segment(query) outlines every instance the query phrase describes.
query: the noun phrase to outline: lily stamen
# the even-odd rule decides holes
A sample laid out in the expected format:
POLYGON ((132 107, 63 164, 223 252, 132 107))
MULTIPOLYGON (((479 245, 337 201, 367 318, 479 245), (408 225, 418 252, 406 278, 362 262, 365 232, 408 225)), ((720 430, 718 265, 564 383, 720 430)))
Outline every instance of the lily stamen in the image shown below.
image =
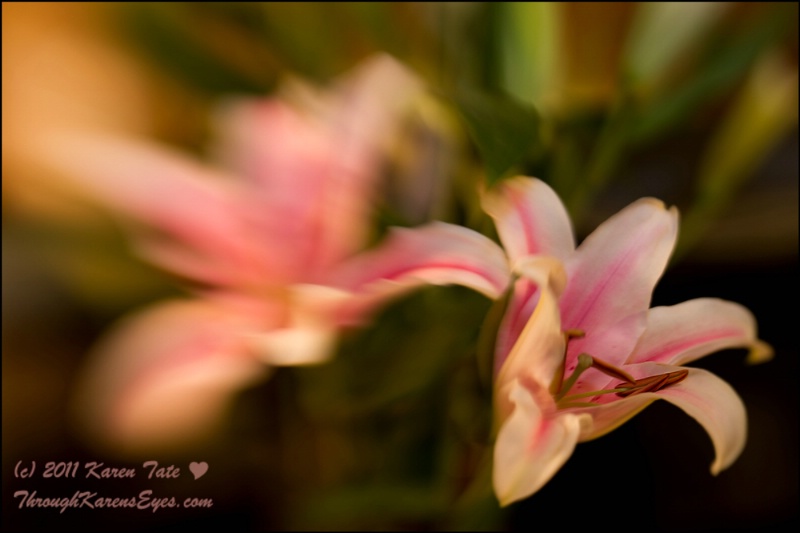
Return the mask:
MULTIPOLYGON (((574 385, 580 375, 589 368, 595 368, 599 371, 611 377, 619 379, 625 380, 625 383, 620 385, 630 386, 635 384, 636 380, 629 374, 623 370, 586 353, 583 353, 578 356, 578 363, 575 369, 568 379, 562 383, 555 396, 556 401, 562 400, 566 394, 574 385)), ((580 330, 565 330, 564 334, 569 342, 569 339, 583 336, 584 332, 580 330)), ((593 394, 588 394, 578 395, 578 397, 584 397, 594 395, 604 394, 608 392, 616 392, 616 389, 611 391, 598 391, 593 394)), ((624 387, 620 390, 626 390, 624 387)), ((620 388, 619 384, 616 388, 620 388)))
POLYGON ((593 359, 592 366, 601 372, 611 377, 624 380, 625 384, 632 384, 636 382, 635 378, 623 370, 595 357, 593 359))
POLYGON ((580 407, 589 407, 597 404, 590 402, 576 402, 575 400, 595 397, 607 394, 615 394, 622 398, 646 392, 656 392, 684 380, 688 375, 688 370, 682 370, 636 379, 623 370, 588 354, 583 353, 578 356, 578 365, 570 377, 564 382, 563 386, 555 398, 559 408, 580 407), (611 389, 598 390, 565 396, 574 385, 580 375, 589 368, 595 368, 599 371, 609 376, 624 380, 611 389))
MULTIPOLYGON (((568 379, 562 382, 555 395, 556 402, 562 400, 564 397, 574 385, 581 374, 589 368, 595 368, 605 374, 615 378, 625 380, 624 386, 631 386, 635 384, 636 380, 625 371, 586 353, 583 353, 578 356, 578 363, 575 369, 568 379)), ((583 336, 584 332, 580 330, 565 330, 564 333, 567 339, 583 336)), ((604 394, 608 392, 598 391, 594 395, 604 394)), ((578 397, 583 397, 593 395, 591 394, 586 394, 578 397)), ((620 388, 619 384, 616 388, 620 388)), ((622 390, 626 390, 623 386, 622 390)))
POLYGON ((585 336, 585 331, 578 329, 567 329, 563 331, 567 342, 573 338, 581 338, 585 336))
MULTIPOLYGON (((559 371, 555 373, 554 378, 550 386, 550 391, 554 396, 563 395, 569 388, 564 389, 563 377, 564 369, 564 362, 562 359, 561 367, 559 371)), ((568 348, 570 340, 574 338, 581 338, 585 336, 585 331, 583 330, 573 328, 571 329, 567 329, 562 331, 565 341, 565 354, 568 348)), ((569 385, 570 387, 574 384, 574 380, 572 380, 569 385)))
POLYGON ((654 392, 683 381, 688 375, 688 370, 679 370, 673 372, 651 376, 637 380, 631 387, 629 383, 623 383, 617 384, 618 388, 623 388, 621 392, 616 392, 616 396, 625 397, 646 392, 654 392))
POLYGON ((578 357, 577 365, 575 369, 568 379, 563 382, 558 392, 555 396, 556 401, 561 400, 572 387, 582 373, 593 365, 593 358, 589 354, 581 353, 578 357))

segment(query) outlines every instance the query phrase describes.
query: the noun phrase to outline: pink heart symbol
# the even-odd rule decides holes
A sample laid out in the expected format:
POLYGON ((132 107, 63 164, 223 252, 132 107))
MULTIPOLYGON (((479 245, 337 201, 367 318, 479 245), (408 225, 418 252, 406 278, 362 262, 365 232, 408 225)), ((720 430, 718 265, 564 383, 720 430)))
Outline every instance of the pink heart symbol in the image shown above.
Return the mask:
POLYGON ((193 475, 195 480, 196 480, 203 476, 207 472, 209 467, 206 462, 191 462, 189 466, 189 470, 191 471, 193 475))

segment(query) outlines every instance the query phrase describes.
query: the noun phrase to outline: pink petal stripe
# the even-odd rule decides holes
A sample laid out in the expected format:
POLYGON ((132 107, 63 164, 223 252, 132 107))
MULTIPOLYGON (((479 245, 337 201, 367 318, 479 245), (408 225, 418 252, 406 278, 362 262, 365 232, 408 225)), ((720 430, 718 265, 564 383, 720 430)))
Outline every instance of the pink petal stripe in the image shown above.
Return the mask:
MULTIPOLYGON (((642 199, 630 205, 599 226, 579 247, 567 263, 568 284, 560 303, 564 329, 579 329, 585 332, 585 337, 570 342, 566 365, 570 366, 581 352, 598 355, 595 350, 603 348, 598 335, 606 328, 648 309, 653 289, 663 272, 677 236, 677 213, 675 209, 666 210, 661 202, 650 199, 642 199)), ((621 364, 628 358, 641 331, 633 328, 626 339, 618 338, 618 352, 603 354, 610 364, 621 364)))
MULTIPOLYGON (((239 193, 236 178, 198 164, 180 154, 155 144, 134 139, 73 132, 69 134, 53 135, 43 157, 92 199, 101 203, 102 207, 114 210, 183 247, 194 250, 193 254, 203 258, 215 258, 221 273, 207 272, 202 276, 211 279, 229 279, 233 271, 242 282, 260 278, 253 256, 253 243, 239 216, 239 193)), ((185 276, 198 275, 193 269, 184 270, 184 264, 167 263, 160 265, 185 276)))
POLYGON ((396 283, 413 278, 421 281, 434 281, 439 284, 456 283, 475 289, 491 298, 496 298, 502 293, 509 279, 509 270, 502 250, 488 238, 468 228, 439 222, 433 222, 416 228, 392 228, 389 234, 380 245, 347 261, 330 278, 328 285, 353 292, 364 293, 373 289, 376 283, 396 283))
POLYGON ((768 352, 762 350, 768 346, 759 342, 756 335, 756 321, 751 312, 741 305, 732 302, 711 298, 701 298, 666 307, 656 307, 649 311, 646 329, 628 362, 637 363, 648 361, 677 365, 682 365, 720 350, 735 348, 755 348, 762 351, 757 356, 762 359, 768 357, 768 352))
POLYGON ((536 395, 514 380, 501 393, 513 406, 511 413, 503 422, 498 434, 494 450, 493 487, 502 507, 529 496, 537 491, 551 479, 572 454, 580 434, 591 423, 588 415, 561 414, 555 415, 545 406, 539 404, 535 399, 536 395))
POLYGON ((540 180, 523 176, 503 181, 482 195, 482 204, 485 211, 493 218, 501 240, 512 264, 525 256, 534 255, 550 255, 565 261, 575 248, 572 226, 565 208, 556 194, 549 186, 540 180))

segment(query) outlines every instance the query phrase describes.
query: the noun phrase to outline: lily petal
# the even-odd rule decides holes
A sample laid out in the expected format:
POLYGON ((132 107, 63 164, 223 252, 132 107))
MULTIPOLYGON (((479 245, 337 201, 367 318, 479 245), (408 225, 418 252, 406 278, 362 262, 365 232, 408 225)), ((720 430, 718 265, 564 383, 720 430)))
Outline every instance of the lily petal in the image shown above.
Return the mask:
POLYGON ((573 452, 579 436, 591 423, 590 415, 565 413, 550 418, 534 398, 533 394, 516 380, 510 382, 503 393, 513 405, 513 410, 499 430, 494 450, 494 460, 493 483, 495 492, 502 506, 524 498, 534 493, 550 480, 569 458, 573 452))
POLYGON ((217 128, 220 133, 217 151, 223 161, 251 181, 255 195, 250 216, 261 229, 261 236, 269 250, 280 250, 286 280, 311 280, 363 246, 380 169, 380 155, 397 132, 400 114, 407 110, 412 100, 421 94, 422 84, 413 73, 389 56, 378 54, 346 73, 326 90, 319 91, 297 80, 288 80, 281 89, 287 100, 301 100, 297 107, 280 100, 248 99, 232 100, 220 109, 217 128))
POLYGON ((585 352, 618 366, 624 363, 642 332, 645 322, 628 322, 630 329, 616 337, 615 350, 607 352, 605 340, 598 336, 606 328, 618 324, 629 317, 647 311, 655 285, 663 273, 677 237, 677 210, 673 208, 667 210, 661 201, 645 198, 631 204, 607 220, 586 238, 566 264, 569 283, 561 299, 562 320, 564 329, 579 329, 587 334, 570 342, 567 358, 567 368, 574 367, 578 354, 585 352))
POLYGON ((233 215, 238 212, 238 191, 235 177, 197 163, 182 154, 153 143, 127 138, 117 138, 110 135, 71 132, 50 135, 44 157, 68 179, 74 183, 90 198, 117 211, 138 224, 161 233, 168 239, 149 244, 150 236, 143 241, 143 251, 155 251, 153 259, 161 266, 179 274, 206 283, 235 283, 259 278, 252 255, 252 245, 239 217, 233 215))
POLYGON ((330 358, 335 347, 337 331, 333 328, 315 324, 306 324, 308 325, 280 328, 269 331, 250 335, 251 344, 264 360, 276 366, 295 366, 315 364, 322 362, 330 358))
POLYGON ((490 298, 497 298, 504 290, 509 278, 508 266, 502 250, 490 239, 468 228, 440 222, 433 222, 417 228, 392 228, 389 234, 379 246, 345 261, 338 270, 333 273, 326 285, 350 292, 354 297, 339 310, 339 320, 344 324, 357 324, 366 312, 390 298, 396 297, 424 284, 444 285, 459 284, 476 290, 490 298))
POLYGON ((747 417, 745 407, 740 397, 730 385, 712 373, 702 369, 690 368, 688 378, 657 393, 664 399, 680 408, 704 427, 712 441, 716 456, 710 468, 711 474, 716 475, 728 467, 738 458, 745 446, 747 435, 747 417))
POLYGON ((336 319, 336 310, 353 297, 351 293, 330 287, 306 284, 299 284, 288 288, 287 302, 288 312, 287 323, 269 330, 258 332, 248 336, 253 347, 265 363, 277 366, 289 366, 315 364, 325 361, 331 357, 335 349, 338 335, 338 323, 336 319))
POLYGON ((562 360, 566 342, 561 326, 557 299, 566 284, 566 278, 561 262, 551 257, 530 257, 517 264, 519 274, 536 284, 539 289, 539 297, 535 308, 508 356, 500 368, 496 382, 499 389, 505 388, 506 384, 518 378, 526 383, 532 379, 541 389, 549 390, 556 375, 560 376, 562 360))
POLYGON ((74 406, 77 418, 94 442, 100 441, 123 453, 180 446, 204 436, 218 424, 235 392, 265 376, 268 368, 247 352, 241 335, 242 325, 231 319, 230 312, 204 302, 172 301, 154 307, 127 319, 111 332, 94 353, 80 384, 74 406))
POLYGON ((345 146, 351 151, 347 155, 350 161, 361 161, 372 157, 387 148, 387 144, 392 142, 401 124, 400 117, 424 91, 424 86, 419 76, 398 60, 387 54, 376 54, 362 62, 334 82, 327 121, 334 126, 335 131, 345 134, 352 141, 345 146))
POLYGON ((580 438, 581 442, 596 439, 616 429, 629 420, 659 398, 656 393, 642 393, 625 398, 618 398, 595 407, 579 408, 572 411, 579 413, 586 413, 591 415, 593 424, 589 430, 581 434, 580 438))
POLYGON ((650 309, 647 319, 647 326, 628 362, 637 363, 648 361, 676 365, 682 365, 717 351, 733 348, 751 348, 751 362, 761 362, 771 358, 772 350, 766 343, 758 340, 756 332, 756 320, 749 310, 736 303, 713 298, 699 298, 668 307, 658 307, 650 309))
MULTIPOLYGON (((584 344, 583 351, 607 363, 624 358, 624 354, 629 353, 636 338, 645 327, 647 312, 641 312, 629 316, 615 324, 608 325, 598 331, 593 331, 591 341, 588 345, 584 344), (618 357, 608 357, 608 354, 613 354, 618 357)), ((607 374, 592 369, 583 373, 571 390, 571 394, 575 394, 608 388, 611 380, 607 374)), ((568 358, 565 364, 565 375, 572 374, 577 364, 577 358, 568 358)), ((570 339, 570 348, 574 344, 580 346, 580 338, 570 339)), ((619 365, 615 361, 613 365, 619 365)))
POLYGON ((688 370, 689 374, 684 380, 656 392, 642 393, 595 407, 574 410, 578 412, 591 414, 594 424, 590 431, 584 432, 581 436, 581 441, 589 440, 603 435, 616 428, 656 400, 663 399, 679 407, 703 426, 711 438, 717 455, 711 467, 711 472, 715 475, 732 464, 740 454, 745 445, 747 428, 746 411, 741 399, 731 386, 713 374, 703 369, 679 367, 647 362, 642 364, 628 365, 624 368, 636 377, 655 375, 681 370, 688 370))
POLYGON ((224 159, 248 181, 248 198, 242 214, 255 231, 253 238, 259 240, 276 265, 278 279, 284 283, 311 279, 318 271, 324 271, 362 244, 372 196, 370 181, 377 171, 364 162, 348 167, 341 155, 347 141, 313 115, 303 113, 280 101, 256 99, 229 103, 220 114, 221 152, 224 159))
POLYGON ((509 301, 506 311, 503 316, 497 332, 494 362, 496 375, 508 356, 536 307, 539 297, 538 286, 525 277, 519 277, 514 283, 514 292, 509 301))
POLYGON ((494 220, 498 234, 512 264, 527 256, 534 255, 549 255, 565 261, 575 249, 572 225, 566 209, 554 191, 541 180, 524 176, 519 176, 512 179, 504 180, 488 191, 484 191, 481 198, 483 208, 494 220))

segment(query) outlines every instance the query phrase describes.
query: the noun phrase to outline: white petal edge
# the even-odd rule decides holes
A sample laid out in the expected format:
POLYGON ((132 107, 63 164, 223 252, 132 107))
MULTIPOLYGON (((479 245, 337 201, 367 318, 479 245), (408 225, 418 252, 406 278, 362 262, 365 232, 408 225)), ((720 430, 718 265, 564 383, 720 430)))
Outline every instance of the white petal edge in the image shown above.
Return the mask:
POLYGON ((580 441, 591 440, 612 431, 637 414, 655 400, 665 400, 677 406, 693 418, 705 429, 712 441, 716 457, 711 466, 711 473, 715 475, 732 464, 740 454, 746 442, 747 430, 747 417, 743 402, 733 388, 723 380, 706 370, 648 363, 629 365, 624 368, 636 377, 661 374, 684 369, 689 371, 687 378, 676 384, 656 392, 640 394, 608 403, 598 407, 577 409, 573 412, 590 414, 595 425, 581 435, 580 441))
POLYGON ((750 350, 749 363, 763 362, 771 358, 772 350, 770 346, 757 338, 756 321, 752 313, 744 307, 736 303, 714 298, 697 298, 676 305, 652 308, 648 313, 646 329, 629 360, 630 364, 651 361, 665 364, 682 365, 721 350, 733 348, 746 348, 750 350))
POLYGON ((659 396, 680 408, 699 423, 705 429, 712 441, 715 451, 715 459, 710 468, 711 473, 715 475, 727 468, 738 458, 745 446, 747 437, 747 416, 745 407, 740 397, 730 385, 712 373, 702 369, 692 368, 684 381, 658 392, 659 396))
POLYGON ((359 324, 367 314, 379 305, 425 284, 442 285, 458 284, 473 289, 492 299, 497 298, 504 290, 510 279, 510 274, 505 256, 499 246, 485 236, 465 227, 439 222, 434 222, 415 228, 392 228, 388 236, 376 247, 346 260, 329 278, 325 284, 353 294, 353 298, 338 310, 339 320, 345 324, 359 324))
POLYGON ((208 435, 218 426, 236 392, 267 376, 268 368, 245 351, 239 335, 241 322, 216 306, 200 301, 169 301, 125 318, 102 339, 88 359, 86 368, 78 383, 72 408, 78 426, 93 443, 116 453, 134 453, 145 450, 173 449, 208 435))
POLYGON ((571 456, 583 427, 591 423, 589 415, 560 414, 549 418, 529 391, 517 381, 512 381, 504 393, 515 408, 503 423, 498 433, 494 451, 493 487, 502 507, 532 495, 548 482, 571 456))
POLYGON ((338 340, 338 324, 336 318, 336 310, 354 297, 351 293, 330 287, 310 284, 297 284, 289 287, 287 300, 288 304, 289 323, 284 327, 275 328, 268 331, 255 333, 248 336, 248 341, 250 345, 265 363, 277 366, 295 366, 317 364, 328 360, 333 356, 338 340))
POLYGON ((500 239, 512 264, 529 255, 549 255, 565 261, 575 249, 574 234, 569 216, 562 202, 553 190, 541 180, 524 176, 519 176, 512 179, 504 180, 488 191, 482 191, 481 200, 484 211, 493 218, 500 239))

